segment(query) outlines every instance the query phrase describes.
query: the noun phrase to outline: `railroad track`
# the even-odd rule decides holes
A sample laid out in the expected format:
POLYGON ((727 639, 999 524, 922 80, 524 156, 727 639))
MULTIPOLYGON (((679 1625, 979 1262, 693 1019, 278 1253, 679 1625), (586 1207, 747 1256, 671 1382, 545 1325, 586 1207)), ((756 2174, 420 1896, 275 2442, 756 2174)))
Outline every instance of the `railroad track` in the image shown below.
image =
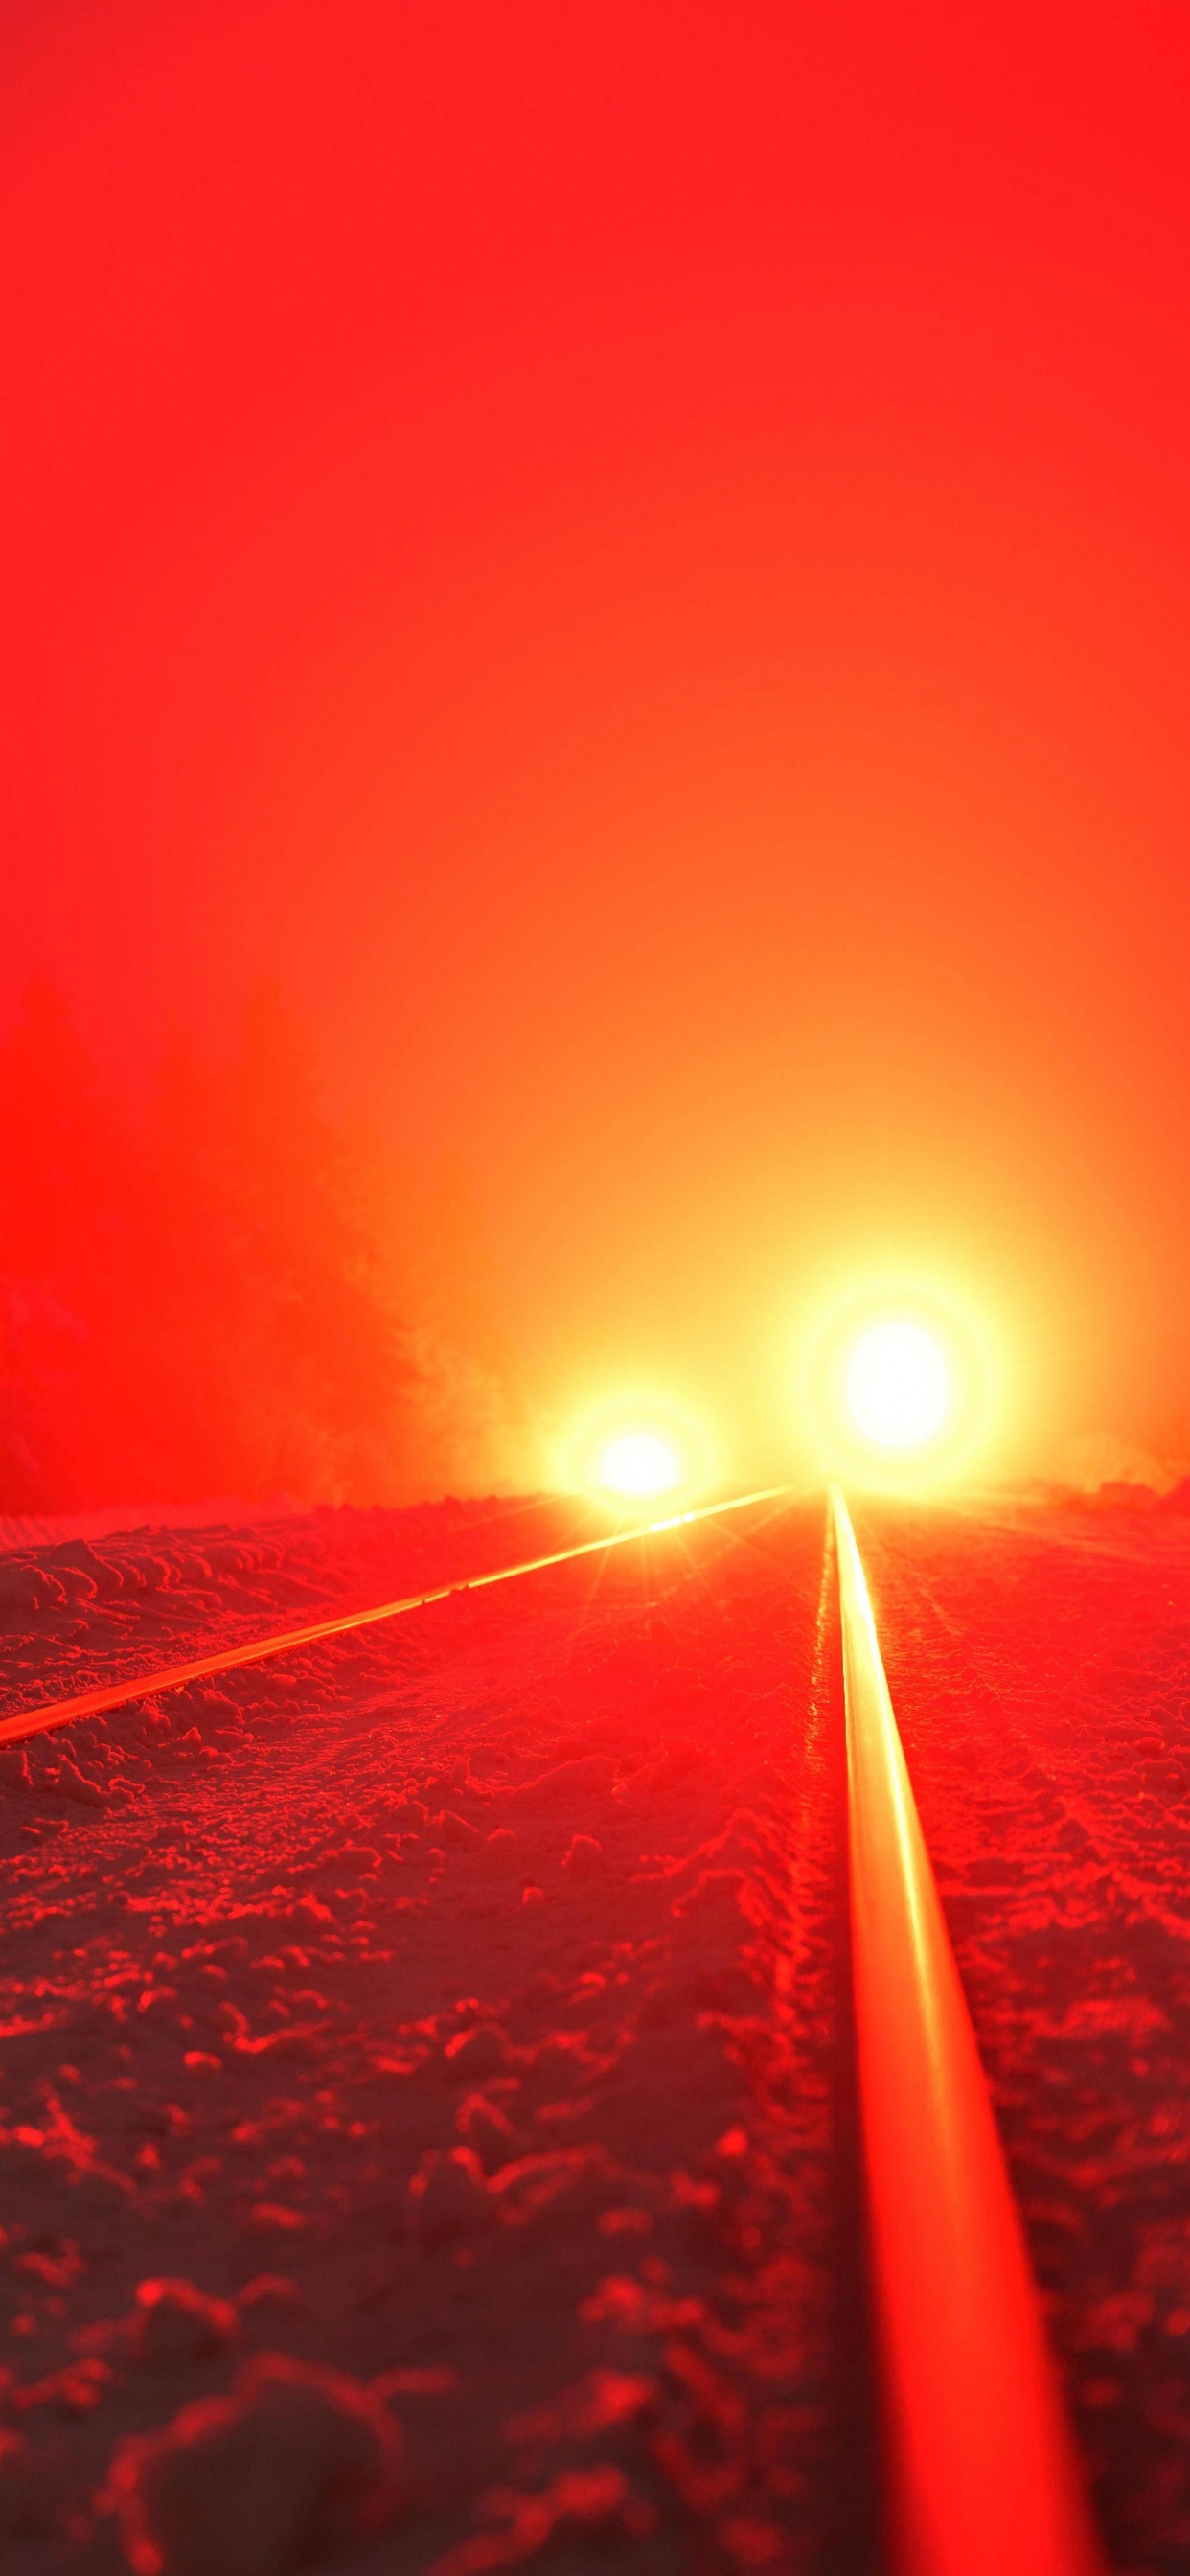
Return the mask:
MULTIPOLYGON (((1104 2566, 1046 2347, 1038 2303, 973 2032, 916 1810, 890 1698, 860 1554, 845 1499, 831 1493, 827 1534, 837 1574, 846 1715, 852 1980, 874 2328, 882 2397, 889 2548, 899 2576, 1096 2576, 1104 2566)), ((777 1486, 624 1530, 565 1549, 26 1709, 0 1721, 0 1743, 16 1743, 145 1697, 429 1607, 436 1602, 786 1498, 789 1489, 777 1486)))
POLYGON ((421 1610, 439 1602, 589 1556, 600 1554, 785 1496, 790 1488, 778 1485, 609 1534, 501 1568, 468 1576, 376 1606, 265 1636, 210 1655, 134 1675, 0 1718, 0 1746, 15 1744, 93 1716, 105 1714, 135 1701, 421 1610))
POLYGON ((906 2576, 1092 2576, 1103 2567, 1044 2339, 1040 2311, 972 2028, 914 1801, 881 1657, 865 1576, 846 1503, 837 1489, 830 1498, 838 1571, 846 1707, 853 1984, 872 2276, 887 2439, 893 2555, 906 2576))

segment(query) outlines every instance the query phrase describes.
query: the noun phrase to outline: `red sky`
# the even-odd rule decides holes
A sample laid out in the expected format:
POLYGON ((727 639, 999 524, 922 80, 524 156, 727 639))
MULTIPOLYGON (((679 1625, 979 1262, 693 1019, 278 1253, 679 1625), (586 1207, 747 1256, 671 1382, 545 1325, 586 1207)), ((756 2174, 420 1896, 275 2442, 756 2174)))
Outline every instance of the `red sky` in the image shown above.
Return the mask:
POLYGON ((1003 1331, 1018 1456, 1048 1467, 1091 1437, 1190 1458, 1187 754, 1188 34, 1183 10, 611 5, 416 8, 361 0, 7 0, 0 56, 5 921, 0 1009, 39 960, 65 984, 113 1065, 145 1051, 172 1010, 217 1034, 262 966, 279 975, 318 1029, 331 1084, 428 1162, 458 1156, 481 1206, 514 1369, 531 1401, 559 1419, 625 1382, 674 1391, 704 1414, 728 1470, 780 1463, 793 1439, 797 1335, 829 1290, 892 1268, 954 1284, 1003 1331))

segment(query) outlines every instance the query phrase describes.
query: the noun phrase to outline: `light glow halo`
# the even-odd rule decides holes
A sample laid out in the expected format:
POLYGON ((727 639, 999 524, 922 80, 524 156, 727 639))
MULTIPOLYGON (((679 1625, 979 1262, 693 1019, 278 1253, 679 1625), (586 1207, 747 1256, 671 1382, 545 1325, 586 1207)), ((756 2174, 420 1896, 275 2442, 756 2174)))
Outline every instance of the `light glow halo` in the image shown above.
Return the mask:
POLYGON ((635 1499, 671 1492, 682 1480, 681 1464, 670 1442, 652 1430, 628 1430, 619 1433, 608 1443, 599 1460, 598 1475, 600 1485, 613 1493, 635 1499))
POLYGON ((896 1318, 871 1326, 855 1344, 847 1364, 846 1389, 851 1414, 862 1435, 881 1449, 904 1451, 919 1449, 939 1434, 949 1412, 951 1400, 950 1374, 944 1352, 936 1337, 917 1321, 896 1318))
POLYGON ((553 1468, 556 1483, 623 1512, 647 1511, 655 1496, 668 1508, 674 1501, 684 1505, 715 1485, 720 1470, 706 1426, 694 1408, 669 1392, 645 1385, 594 1400, 559 1438, 553 1468))
POLYGON ((992 1339, 974 1303, 933 1285, 887 1277, 840 1292, 823 1309, 802 1343, 799 1374, 800 1411, 820 1472, 845 1483, 897 1491, 945 1486, 963 1478, 988 1450, 998 1398, 998 1365, 992 1339))

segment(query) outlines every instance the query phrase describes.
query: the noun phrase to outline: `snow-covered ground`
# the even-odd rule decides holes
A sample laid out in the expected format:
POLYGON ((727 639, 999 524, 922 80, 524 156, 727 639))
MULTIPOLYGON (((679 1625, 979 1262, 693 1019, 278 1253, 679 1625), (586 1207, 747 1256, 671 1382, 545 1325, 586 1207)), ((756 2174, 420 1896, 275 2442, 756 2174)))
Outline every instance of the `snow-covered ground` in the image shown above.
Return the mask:
MULTIPOLYGON (((317 2558, 341 2571, 579 2570, 607 2560, 634 2571, 867 2566, 870 2492, 845 1999, 842 1737, 819 1509, 702 1528, 467 1597, 32 1744, 3 1762, 0 1826, 6 1940, 0 2001, 0 2136, 5 2276, 0 2501, 6 2568, 261 2576, 317 2558)), ((486 1506, 417 1514, 323 1514, 238 1532, 152 1531, 5 1560, 8 1705, 461 1572, 583 1535, 569 1506, 486 1506)))
MULTIPOLYGON (((862 2576, 877 2564, 847 1974, 843 1736, 836 1613, 819 1505, 747 1512, 442 1603, 0 1754, 0 2218, 6 2303, 0 2348, 0 2535, 13 2576, 270 2576, 319 2563, 343 2576, 451 2576, 520 2563, 572 2576, 612 2561, 637 2576, 774 2568, 862 2576)), ((1190 1544, 1185 1515, 1139 1511, 1120 1507, 855 1508, 905 1747, 1082 2445, 1119 2571, 1182 2576, 1190 2545, 1190 1544)), ((537 1554, 593 1532, 579 1506, 539 1499, 77 1538, 0 1559, 7 1707, 537 1554)))
POLYGON ((1115 2568, 1141 2576, 1181 2576, 1190 2563, 1190 1536, 1183 1506, 1168 1515, 1124 1493, 1118 1502, 984 1517, 858 1508, 856 1517, 909 1767, 1087 2465, 1094 2482, 1115 2568))

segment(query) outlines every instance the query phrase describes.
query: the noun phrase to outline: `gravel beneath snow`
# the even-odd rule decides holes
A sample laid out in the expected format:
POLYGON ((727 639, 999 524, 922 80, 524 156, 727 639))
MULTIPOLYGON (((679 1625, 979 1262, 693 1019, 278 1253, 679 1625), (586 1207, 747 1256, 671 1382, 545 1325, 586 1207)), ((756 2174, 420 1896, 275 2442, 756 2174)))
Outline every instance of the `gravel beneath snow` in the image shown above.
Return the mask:
MULTIPOLYGON (((444 2576, 527 2563, 558 2576, 614 2560, 632 2576, 705 2569, 866 2569, 871 2563, 869 2457, 848 2036, 837 1637, 823 1585, 822 1511, 811 1507, 701 1529, 466 1598, 34 1743, 0 1767, 0 2163, 5 2299, 0 2377, 0 2528, 10 2574, 263 2576, 316 2561, 346 2576, 444 2576)), ((574 1518, 542 1506, 521 1515, 323 1515, 269 1533, 157 1532, 4 1561, 12 1703, 197 1647, 564 1542, 574 1518)))

